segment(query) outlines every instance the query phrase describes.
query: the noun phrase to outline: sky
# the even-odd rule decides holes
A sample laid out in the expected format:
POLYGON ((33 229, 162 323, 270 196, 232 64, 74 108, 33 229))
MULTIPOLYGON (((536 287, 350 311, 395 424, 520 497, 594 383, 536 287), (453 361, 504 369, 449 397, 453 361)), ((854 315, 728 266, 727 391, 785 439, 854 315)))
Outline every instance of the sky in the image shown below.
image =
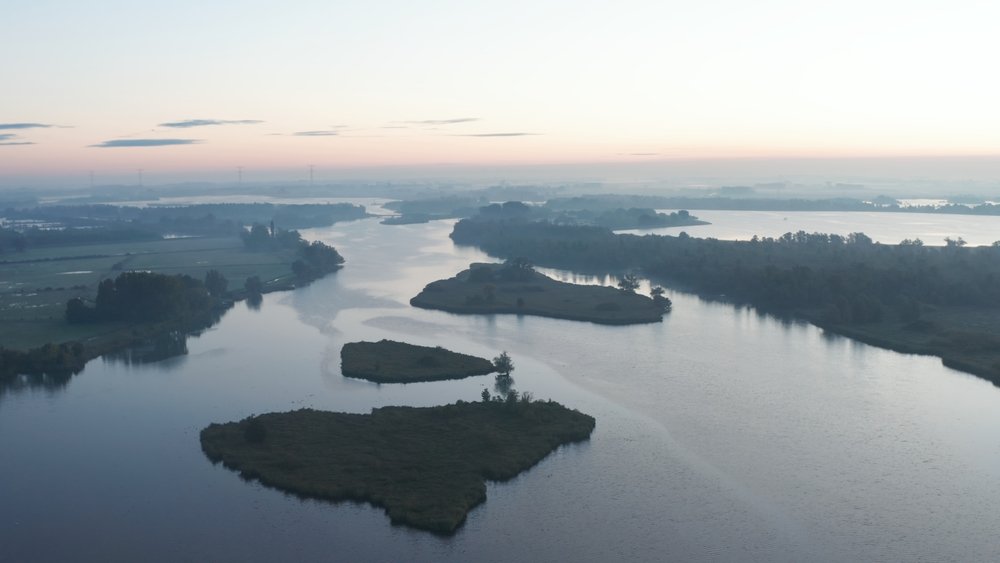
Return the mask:
POLYGON ((1000 78, 994 59, 1000 51, 1000 3, 963 0, 772 1, 454 1, 110 1, 0 0, 5 44, 0 59, 0 188, 39 179, 86 182, 92 172, 99 181, 127 181, 138 174, 214 178, 290 171, 414 167, 488 167, 610 163, 616 166, 697 159, 781 159, 1000 156, 1000 78))

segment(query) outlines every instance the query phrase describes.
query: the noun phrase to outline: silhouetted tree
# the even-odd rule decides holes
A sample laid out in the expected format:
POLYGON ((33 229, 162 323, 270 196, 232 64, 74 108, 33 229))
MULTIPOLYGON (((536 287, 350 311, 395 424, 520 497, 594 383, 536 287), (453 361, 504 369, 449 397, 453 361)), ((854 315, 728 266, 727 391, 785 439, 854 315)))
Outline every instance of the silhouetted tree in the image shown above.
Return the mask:
POLYGON ((97 318, 95 309, 87 306, 81 298, 72 298, 67 303, 65 314, 66 321, 71 324, 77 324, 95 322, 97 318))
POLYGON ((655 304, 665 311, 672 308, 672 303, 670 299, 666 297, 664 288, 659 286, 651 287, 650 294, 655 304))
POLYGON ((241 237, 246 247, 254 250, 268 247, 271 241, 272 237, 268 228, 264 224, 254 223, 248 231, 241 232, 241 237))
POLYGON ((210 295, 214 297, 219 297, 225 294, 228 284, 228 280, 219 271, 212 269, 207 272, 204 281, 205 286, 210 295))
POLYGON ((494 367, 499 374, 503 376, 509 377, 514 368, 511 358, 507 352, 503 351, 500 355, 494 358, 492 362, 494 367))
POLYGON ((629 273, 624 275, 620 280, 617 285, 621 290, 629 292, 633 292, 639 288, 640 284, 638 278, 633 274, 629 273))
POLYGON ((258 276, 251 276, 246 279, 244 284, 244 288, 249 295, 261 295, 263 291, 263 284, 258 276))

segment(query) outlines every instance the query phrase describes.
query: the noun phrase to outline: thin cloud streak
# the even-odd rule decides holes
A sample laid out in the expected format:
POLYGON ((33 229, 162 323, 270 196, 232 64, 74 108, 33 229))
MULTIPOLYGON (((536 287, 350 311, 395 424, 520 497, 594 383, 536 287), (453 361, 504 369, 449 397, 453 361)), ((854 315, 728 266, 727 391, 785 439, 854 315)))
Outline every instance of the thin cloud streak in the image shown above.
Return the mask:
POLYGON ((293 133, 294 136, 338 136, 340 132, 332 130, 318 130, 316 131, 302 131, 293 133))
POLYGON ((120 139, 106 141, 93 145, 89 145, 89 147, 100 148, 144 147, 170 146, 179 145, 188 145, 201 143, 201 140, 189 139, 120 139))
POLYGON ((38 128, 47 128, 56 127, 55 125, 38 123, 0 123, 0 130, 18 130, 38 128))
POLYGON ((12 133, 5 133, 0 135, 0 146, 11 146, 32 145, 36 144, 36 142, 15 140, 21 138, 17 135, 12 133))
POLYGON ((191 119, 178 121, 161 123, 157 126, 172 128, 186 128, 207 126, 228 125, 248 125, 264 123, 264 121, 251 119, 241 120, 198 119, 191 119))
POLYGON ((399 123, 415 125, 446 125, 470 122, 479 121, 481 118, 452 118, 448 119, 436 119, 426 120, 404 121, 399 123))
POLYGON ((468 137, 509 137, 532 136, 540 135, 539 133, 517 132, 497 132, 495 133, 465 134, 459 134, 451 135, 449 136, 468 137))

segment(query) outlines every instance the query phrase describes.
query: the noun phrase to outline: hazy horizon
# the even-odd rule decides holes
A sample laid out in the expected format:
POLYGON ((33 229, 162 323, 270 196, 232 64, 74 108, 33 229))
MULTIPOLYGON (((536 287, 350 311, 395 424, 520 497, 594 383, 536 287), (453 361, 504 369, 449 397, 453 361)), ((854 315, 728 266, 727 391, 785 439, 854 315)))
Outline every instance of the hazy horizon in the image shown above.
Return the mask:
POLYGON ((1000 179, 995 172, 1000 166, 1000 157, 978 156, 974 157, 902 158, 689 159, 632 163, 587 163, 479 166, 436 164, 417 166, 344 167, 340 168, 313 167, 311 184, 309 168, 262 170, 246 167, 224 170, 182 171, 147 169, 135 170, 108 173, 88 172, 55 176, 37 175, 0 178, 0 193, 21 190, 58 191, 86 191, 94 187, 142 187, 152 189, 188 184, 201 184, 232 189, 242 186, 248 189, 266 186, 315 187, 362 183, 464 184, 471 188, 513 183, 546 185, 561 184, 590 185, 598 191, 652 191, 780 184, 797 189, 800 196, 815 191, 818 197, 828 197, 832 194, 865 196, 881 193, 889 195, 945 197, 949 195, 969 195, 1000 196, 1000 179))
POLYGON ((90 183, 137 183, 140 168, 147 183, 236 180, 239 166, 246 181, 293 181, 305 178, 310 164, 324 180, 420 178, 545 181, 677 182, 691 177, 738 183, 809 177, 818 182, 851 181, 858 178, 998 181, 994 163, 1000 158, 1000 115, 994 108, 1000 81, 987 71, 1000 42, 993 29, 1000 7, 970 0, 940 7, 894 2, 808 5, 782 0, 753 5, 723 0, 692 5, 667 2, 597 3, 410 3, 392 1, 368 5, 305 1, 284 4, 180 1, 161 6, 114 2, 78 3, 53 0, 17 4, 5 11, 9 41, 16 55, 0 62, 6 83, 0 97, 0 188, 86 186, 90 183))

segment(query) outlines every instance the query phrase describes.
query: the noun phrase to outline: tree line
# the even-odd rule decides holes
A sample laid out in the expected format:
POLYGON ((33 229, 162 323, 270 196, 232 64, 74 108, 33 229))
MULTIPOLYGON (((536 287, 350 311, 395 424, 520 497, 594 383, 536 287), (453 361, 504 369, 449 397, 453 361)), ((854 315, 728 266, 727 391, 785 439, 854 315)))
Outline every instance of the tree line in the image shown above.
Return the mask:
POLYGON ((821 312, 826 321, 838 323, 864 323, 878 321, 889 313, 905 321, 918 321, 922 305, 1000 307, 1000 245, 968 249, 957 241, 945 247, 926 247, 914 240, 902 245, 879 245, 860 232, 845 236, 806 232, 788 233, 778 238, 756 237, 748 241, 724 241, 686 236, 619 235, 598 227, 556 225, 546 222, 468 219, 457 222, 451 236, 456 243, 478 246, 500 257, 525 257, 538 264, 584 271, 601 272, 641 269, 648 274, 702 294, 713 295, 775 311, 809 310, 821 312))

